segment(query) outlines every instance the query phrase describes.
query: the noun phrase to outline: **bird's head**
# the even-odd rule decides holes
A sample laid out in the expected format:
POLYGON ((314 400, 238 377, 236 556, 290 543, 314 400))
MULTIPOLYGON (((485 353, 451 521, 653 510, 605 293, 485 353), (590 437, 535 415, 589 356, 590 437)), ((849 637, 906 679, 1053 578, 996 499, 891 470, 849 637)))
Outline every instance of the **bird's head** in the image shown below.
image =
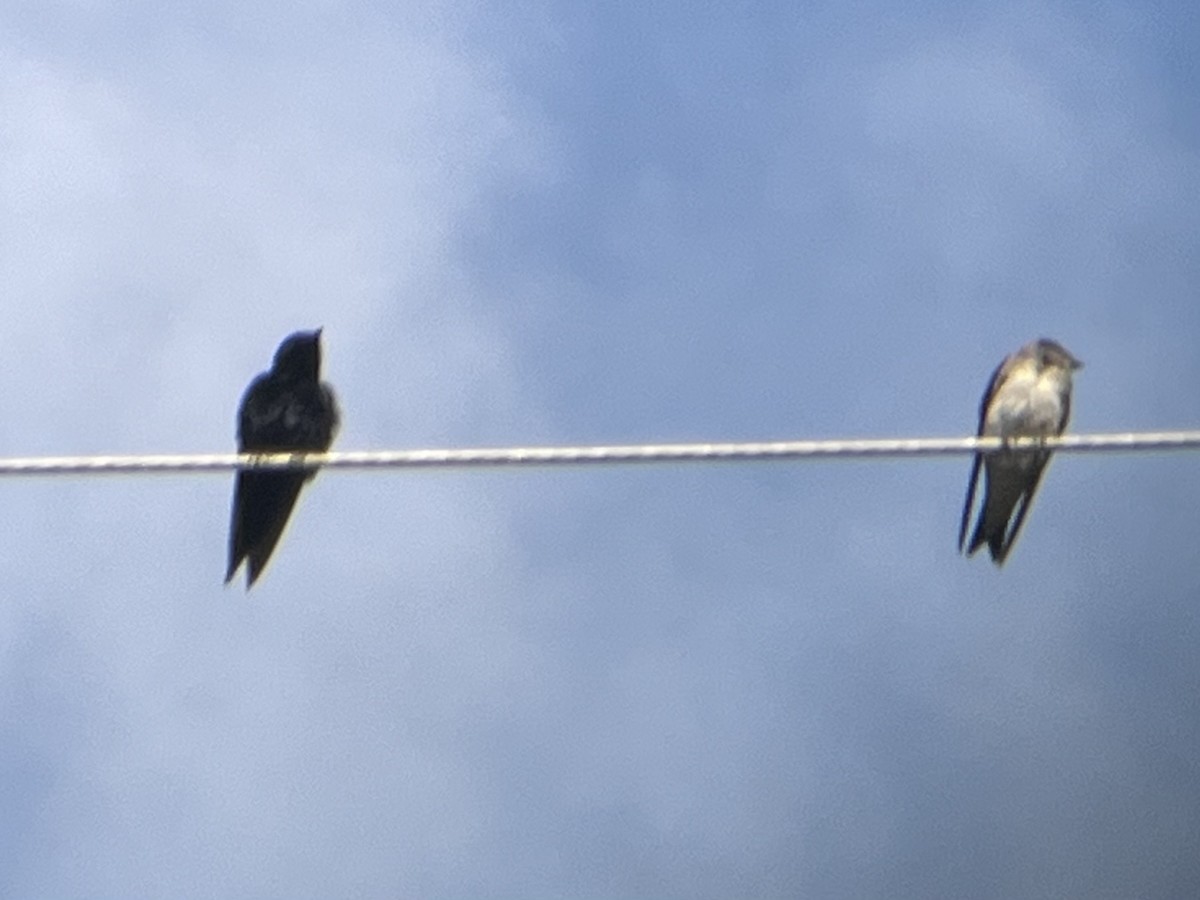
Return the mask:
POLYGON ((1076 358, 1059 343, 1051 339, 1041 338, 1036 343, 1039 368, 1054 367, 1063 369, 1069 372, 1081 369, 1084 363, 1076 358))
POLYGON ((320 339, 322 328, 311 331, 296 332, 288 336, 279 346, 274 356, 273 370, 280 375, 297 378, 318 379, 320 367, 320 339))

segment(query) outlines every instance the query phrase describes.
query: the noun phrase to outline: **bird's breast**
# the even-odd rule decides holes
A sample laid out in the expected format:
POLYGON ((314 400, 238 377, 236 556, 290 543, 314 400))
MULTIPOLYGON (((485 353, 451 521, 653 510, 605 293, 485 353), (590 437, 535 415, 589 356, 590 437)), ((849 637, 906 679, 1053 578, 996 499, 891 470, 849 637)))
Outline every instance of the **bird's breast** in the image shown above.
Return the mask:
POLYGON ((985 423, 985 435, 1005 437, 1050 435, 1057 433, 1062 417, 1064 389, 1060 378, 1029 372, 1019 372, 1009 377, 997 391, 989 407, 985 423))

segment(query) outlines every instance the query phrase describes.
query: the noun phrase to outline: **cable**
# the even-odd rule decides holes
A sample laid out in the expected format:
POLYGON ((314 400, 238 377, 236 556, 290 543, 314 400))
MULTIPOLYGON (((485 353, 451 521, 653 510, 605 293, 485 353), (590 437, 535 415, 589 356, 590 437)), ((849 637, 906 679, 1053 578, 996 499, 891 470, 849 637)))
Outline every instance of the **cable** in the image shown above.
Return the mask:
MULTIPOLYGON (((27 475, 214 472, 250 468, 286 469, 315 467, 337 469, 475 467, 680 462, 783 460, 961 455, 998 449, 1003 445, 999 438, 960 438, 866 439, 722 443, 680 443, 629 445, 562 446, 313 453, 151 455, 0 458, 0 476, 27 475)), ((1181 431, 1071 435, 1041 439, 1023 438, 1009 440, 1008 446, 1015 449, 1043 447, 1061 452, 1176 450, 1200 448, 1200 430, 1181 431)))

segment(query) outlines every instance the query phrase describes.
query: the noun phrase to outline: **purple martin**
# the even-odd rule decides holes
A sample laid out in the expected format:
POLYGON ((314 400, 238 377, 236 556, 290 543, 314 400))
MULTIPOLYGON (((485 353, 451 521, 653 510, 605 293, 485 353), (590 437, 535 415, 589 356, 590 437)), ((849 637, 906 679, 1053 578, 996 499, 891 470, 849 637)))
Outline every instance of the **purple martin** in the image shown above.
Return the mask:
MULTIPOLYGON (((994 372, 981 403, 977 436, 1020 437, 1041 437, 1062 434, 1069 420, 1073 372, 1084 365, 1056 341, 1041 338, 1027 344, 1006 358, 994 372)), ((1001 567, 1018 536, 1051 453, 1045 449, 1015 450, 1005 448, 975 455, 959 532, 959 552, 963 552, 981 467, 985 462, 986 486, 982 509, 965 555, 970 556, 986 543, 995 564, 1001 567)))
MULTIPOLYGON (((271 369, 258 375, 246 390, 239 407, 238 444, 240 452, 328 451, 340 421, 333 391, 320 380, 320 329, 310 332, 297 332, 287 337, 276 351, 271 369)), ((262 470, 240 469, 237 475, 232 510, 226 585, 231 581, 244 559, 247 564, 247 590, 253 586, 267 564, 284 529, 303 485, 316 474, 315 470, 262 470)))

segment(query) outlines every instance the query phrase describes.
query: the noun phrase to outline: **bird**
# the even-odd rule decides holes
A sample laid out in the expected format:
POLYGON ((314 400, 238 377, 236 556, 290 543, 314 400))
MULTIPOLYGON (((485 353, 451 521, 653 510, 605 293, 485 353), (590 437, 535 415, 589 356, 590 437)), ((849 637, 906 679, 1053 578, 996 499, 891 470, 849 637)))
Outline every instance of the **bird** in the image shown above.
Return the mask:
MULTIPOLYGON (((981 402, 977 435, 1008 438, 1057 436, 1064 432, 1071 412, 1072 374, 1084 365, 1055 340, 1041 338, 1030 342, 1006 358, 994 372, 981 402)), ((1019 534, 1051 454, 1047 449, 1003 449, 975 453, 959 533, 959 550, 969 557, 986 543, 994 564, 1002 566, 1019 534), (982 462, 986 473, 986 489, 978 521, 968 545, 966 539, 982 462)))
MULTIPOLYGON (((255 377, 239 403, 237 434, 240 453, 303 451, 324 452, 329 449, 339 426, 339 414, 333 390, 320 380, 321 328, 314 331, 298 331, 285 338, 276 350, 271 368, 255 377)), ((229 583, 245 560, 248 590, 256 583, 271 557, 304 484, 315 476, 315 470, 273 469, 240 469, 236 477, 230 529, 228 565, 224 583, 229 583)))

